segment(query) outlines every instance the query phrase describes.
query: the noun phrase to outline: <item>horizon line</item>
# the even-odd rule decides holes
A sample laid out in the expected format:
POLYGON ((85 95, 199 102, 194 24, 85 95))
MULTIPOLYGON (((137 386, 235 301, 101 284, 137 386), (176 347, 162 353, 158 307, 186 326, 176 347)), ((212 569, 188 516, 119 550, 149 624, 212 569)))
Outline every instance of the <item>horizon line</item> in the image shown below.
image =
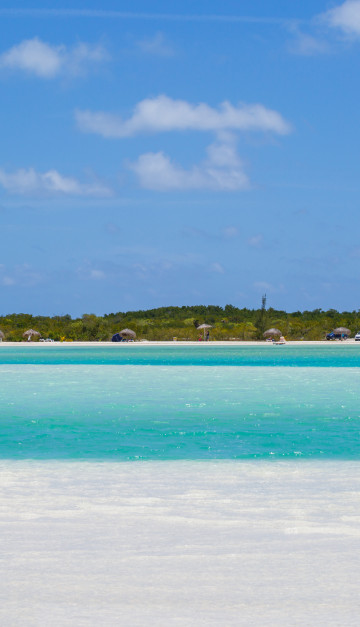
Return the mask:
POLYGON ((21 8, 4 8, 0 10, 0 15, 10 17, 49 17, 72 18, 82 17, 93 18, 102 18, 106 19, 111 18, 123 19, 148 20, 183 21, 202 21, 215 22, 267 24, 282 25, 298 22, 303 20, 284 18, 262 17, 235 15, 205 14, 196 14, 146 13, 123 12, 114 10, 76 9, 41 9, 31 8, 27 9, 21 8))

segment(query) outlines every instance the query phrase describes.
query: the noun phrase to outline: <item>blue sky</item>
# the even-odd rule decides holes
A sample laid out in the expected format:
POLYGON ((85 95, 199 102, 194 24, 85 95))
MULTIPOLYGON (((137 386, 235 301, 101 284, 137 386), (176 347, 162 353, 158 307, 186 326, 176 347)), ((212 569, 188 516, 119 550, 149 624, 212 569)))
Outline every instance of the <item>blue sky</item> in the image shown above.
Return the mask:
POLYGON ((358 309, 360 247, 358 229, 360 178, 360 109, 359 105, 360 1, 296 0, 189 1, 65 2, 33 4, 3 0, 0 9, 0 135, 0 263, 1 313, 24 312, 43 315, 105 313, 170 305, 213 304, 257 308, 265 291, 270 306, 290 311, 319 308, 358 309))

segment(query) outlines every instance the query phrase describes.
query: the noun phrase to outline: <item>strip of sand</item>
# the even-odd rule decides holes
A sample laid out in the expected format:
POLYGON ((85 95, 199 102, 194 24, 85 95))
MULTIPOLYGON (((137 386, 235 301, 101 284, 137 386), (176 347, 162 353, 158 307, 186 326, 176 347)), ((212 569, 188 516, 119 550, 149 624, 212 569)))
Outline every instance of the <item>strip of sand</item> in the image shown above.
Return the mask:
MULTIPOLYGON (((11 346, 15 347, 24 346, 45 346, 49 347, 54 346, 92 346, 96 345, 107 346, 111 346, 118 349, 125 346, 142 346, 146 345, 161 346, 197 346, 201 347, 218 346, 240 346, 244 347, 265 346, 269 347, 274 346, 274 343, 265 341, 207 341, 182 341, 178 340, 170 341, 157 341, 139 340, 141 341, 125 342, 97 341, 91 341, 39 342, 38 341, 32 342, 25 341, 23 342, 10 342, 4 341, 0 342, 0 346, 11 346)), ((357 342, 352 338, 342 341, 286 341, 285 346, 341 346, 339 347, 351 346, 355 344, 360 346, 360 342, 357 342)))

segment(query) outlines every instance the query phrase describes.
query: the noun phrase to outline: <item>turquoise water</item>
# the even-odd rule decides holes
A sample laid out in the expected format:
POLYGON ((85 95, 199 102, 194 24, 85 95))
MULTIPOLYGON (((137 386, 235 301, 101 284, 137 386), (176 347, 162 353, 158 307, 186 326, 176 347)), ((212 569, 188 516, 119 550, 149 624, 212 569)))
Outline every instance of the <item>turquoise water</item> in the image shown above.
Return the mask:
POLYGON ((255 346, 251 345, 239 346, 230 344, 226 346, 201 343, 194 345, 183 346, 179 345, 123 344, 84 346, 74 346, 70 344, 56 345, 32 345, 22 344, 11 346, 0 346, 0 364, 32 364, 115 365, 216 366, 249 366, 360 367, 360 343, 343 346, 329 342, 329 344, 320 346, 308 345, 292 345, 276 346, 271 344, 255 346))
POLYGON ((126 345, 85 347, 19 346, 0 348, 0 458, 129 460, 148 459, 172 460, 179 459, 360 459, 360 346, 284 347, 153 346, 126 345))

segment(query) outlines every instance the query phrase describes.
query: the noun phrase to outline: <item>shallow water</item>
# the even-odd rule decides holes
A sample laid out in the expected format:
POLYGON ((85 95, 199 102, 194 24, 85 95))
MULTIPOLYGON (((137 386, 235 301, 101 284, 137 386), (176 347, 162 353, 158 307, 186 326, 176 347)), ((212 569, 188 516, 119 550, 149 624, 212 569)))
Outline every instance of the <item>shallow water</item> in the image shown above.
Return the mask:
POLYGON ((264 366, 319 367, 360 367, 360 342, 352 345, 339 346, 330 342, 325 345, 289 345, 277 346, 272 344, 248 345, 215 345, 211 343, 200 343, 196 345, 178 345, 124 344, 74 346, 70 344, 56 345, 35 345, 19 344, 0 346, 0 364, 99 365, 129 365, 202 366, 264 366))
POLYGON ((358 400, 360 368, 338 365, 343 359, 358 360, 359 347, 278 347, 205 347, 119 347, 20 347, 0 351, 3 361, 11 357, 13 363, 0 365, 1 387, 0 458, 107 459, 115 460, 160 459, 164 460, 195 459, 317 458, 360 459, 360 408, 358 400), (267 353, 280 356, 277 365, 256 365, 267 353), (316 364, 298 367, 282 364, 295 363, 300 354, 300 361, 316 364), (129 364, 113 364, 120 356, 129 360, 129 364), (207 359, 207 365, 191 365, 197 359, 207 359), (212 365, 227 358, 227 365, 212 365), (44 366, 45 358, 54 362, 44 366), (36 365, 28 363, 29 359, 38 361, 36 365), (139 359, 146 360, 138 366, 139 359), (235 360, 238 365, 229 365, 235 360))

